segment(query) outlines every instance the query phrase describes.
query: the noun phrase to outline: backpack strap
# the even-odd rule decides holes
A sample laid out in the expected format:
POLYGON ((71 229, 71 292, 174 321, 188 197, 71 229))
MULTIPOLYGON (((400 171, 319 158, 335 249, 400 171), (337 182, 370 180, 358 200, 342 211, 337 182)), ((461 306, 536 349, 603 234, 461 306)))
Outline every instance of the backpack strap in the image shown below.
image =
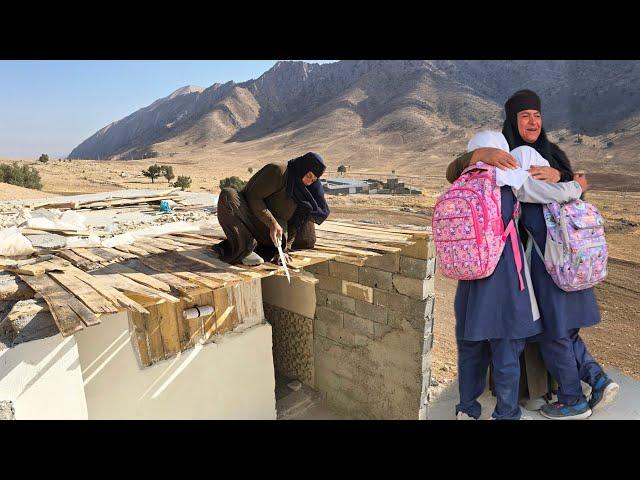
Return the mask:
POLYGON ((544 263, 545 257, 531 232, 525 227, 524 228, 527 233, 532 244, 540 258, 544 263))
POLYGON ((518 220, 520 212, 520 204, 517 200, 512 217, 504 231, 502 238, 503 242, 506 242, 507 237, 511 237, 511 243, 513 252, 514 260, 516 267, 521 291, 524 290, 524 282, 522 276, 522 259, 518 241, 518 232, 515 226, 518 220))

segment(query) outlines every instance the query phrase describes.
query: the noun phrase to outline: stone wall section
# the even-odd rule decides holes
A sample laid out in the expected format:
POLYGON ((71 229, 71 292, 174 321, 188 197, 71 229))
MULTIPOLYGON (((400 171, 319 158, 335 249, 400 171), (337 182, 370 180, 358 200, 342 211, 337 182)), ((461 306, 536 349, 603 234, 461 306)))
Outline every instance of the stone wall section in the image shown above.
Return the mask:
POLYGON ((427 417, 427 396, 431 373, 431 357, 434 303, 435 250, 431 238, 425 238, 399 252, 369 258, 362 267, 333 260, 305 268, 319 280, 316 286, 316 313, 313 322, 313 344, 316 388, 323 393, 329 406, 351 417, 367 419, 415 419, 427 417))

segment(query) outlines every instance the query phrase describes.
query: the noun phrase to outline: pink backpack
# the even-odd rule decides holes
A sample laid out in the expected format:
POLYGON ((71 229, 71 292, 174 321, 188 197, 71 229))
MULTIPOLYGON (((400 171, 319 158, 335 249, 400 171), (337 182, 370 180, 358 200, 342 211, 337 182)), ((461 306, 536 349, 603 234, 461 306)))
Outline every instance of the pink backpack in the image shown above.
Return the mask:
POLYGON ((463 170, 461 175, 437 201, 434 208, 432 220, 432 227, 438 266, 445 277, 461 280, 474 280, 488 277, 493 273, 501 256, 508 236, 511 236, 514 258, 520 282, 520 290, 525 290, 521 273, 522 263, 515 224, 519 211, 519 202, 515 205, 513 217, 505 229, 501 214, 501 193, 496 181, 496 168, 480 162, 463 170))

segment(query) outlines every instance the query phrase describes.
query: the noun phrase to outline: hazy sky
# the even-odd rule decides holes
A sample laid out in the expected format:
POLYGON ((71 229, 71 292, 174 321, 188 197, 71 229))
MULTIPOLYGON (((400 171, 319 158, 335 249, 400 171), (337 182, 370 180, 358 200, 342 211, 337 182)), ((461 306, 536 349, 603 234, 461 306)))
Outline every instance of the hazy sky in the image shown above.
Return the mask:
MULTIPOLYGON (((122 118, 186 85, 197 85, 205 88, 217 82, 222 83, 232 80, 238 82, 256 78, 273 66, 276 60, 255 60, 158 61, 112 60, 86 61, 0 61, 0 158, 32 158, 46 152, 52 159, 68 155, 74 147, 106 125, 122 118)), ((310 60, 315 63, 324 63, 328 61, 310 60)))

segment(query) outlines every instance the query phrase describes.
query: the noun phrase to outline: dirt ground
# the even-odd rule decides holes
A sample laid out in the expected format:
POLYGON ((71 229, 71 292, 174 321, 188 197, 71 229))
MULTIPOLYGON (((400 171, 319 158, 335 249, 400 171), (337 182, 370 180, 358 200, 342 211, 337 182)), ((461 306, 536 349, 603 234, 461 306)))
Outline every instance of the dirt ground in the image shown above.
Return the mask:
MULTIPOLYGON (((610 250, 609 278, 595 289, 603 319, 599 325, 583 331, 584 339, 595 358, 607 367, 613 367, 634 378, 640 379, 640 284, 638 277, 640 258, 640 176, 631 175, 621 167, 613 170, 597 171, 599 164, 585 162, 579 166, 594 174, 589 178, 593 188, 587 195, 587 200, 594 203, 602 212, 606 220, 607 238, 610 250)), ((4 193, 0 199, 38 197, 48 193, 57 195, 85 193, 132 188, 167 188, 167 181, 159 178, 153 184, 140 173, 152 163, 172 164, 176 175, 187 175, 192 177, 191 191, 217 193, 219 180, 227 176, 236 175, 246 180, 250 177, 248 164, 256 171, 262 164, 247 157, 233 162, 196 159, 191 160, 167 158, 139 161, 92 161, 84 160, 62 161, 52 160, 47 164, 40 164, 32 160, 26 161, 40 172, 44 187, 42 193, 10 186, 0 188, 4 193)), ((333 218, 346 218, 372 221, 384 224, 401 224, 430 225, 430 217, 433 205, 448 184, 441 173, 452 157, 439 156, 426 172, 416 172, 415 168, 398 169, 399 179, 422 190, 423 194, 415 196, 368 195, 328 196, 333 218)), ((454 331, 453 301, 456 282, 436 275, 436 317, 434 328, 433 378, 436 383, 445 384, 451 382, 457 375, 457 361, 454 331)), ((362 170, 350 169, 347 178, 387 178, 383 168, 373 166, 362 170)), ((335 165, 328 166, 328 171, 335 172, 335 165)), ((326 176, 338 176, 327 172, 326 176)), ((335 159, 333 163, 338 164, 340 159, 335 159)))

